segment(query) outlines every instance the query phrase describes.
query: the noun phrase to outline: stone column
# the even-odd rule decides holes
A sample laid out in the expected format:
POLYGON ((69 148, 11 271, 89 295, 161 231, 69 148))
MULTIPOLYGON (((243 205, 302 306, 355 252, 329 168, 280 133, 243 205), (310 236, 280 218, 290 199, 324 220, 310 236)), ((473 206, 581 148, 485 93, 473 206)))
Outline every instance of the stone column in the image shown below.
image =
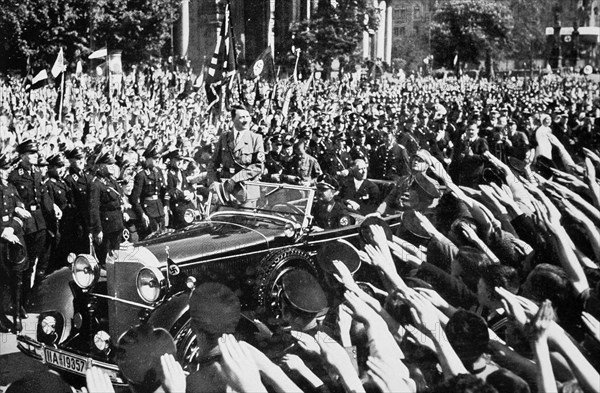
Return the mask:
POLYGON ((381 59, 384 60, 385 56, 385 41, 386 19, 386 0, 379 1, 380 21, 377 33, 377 46, 376 55, 377 59, 381 59))
POLYGON ((275 55, 275 36, 274 32, 275 22, 275 12, 276 0, 269 0, 269 16, 267 28, 267 44, 271 49, 272 54, 275 55))
POLYGON ((393 12, 392 5, 392 0, 388 0, 387 4, 386 15, 385 38, 385 54, 384 61, 390 65, 392 56, 393 34, 393 23, 392 16, 393 12))
POLYGON ((370 58, 370 40, 369 33, 366 31, 364 31, 363 34, 363 40, 362 44, 363 50, 363 59, 368 58, 370 58))
POLYGON ((180 45, 178 54, 180 58, 187 58, 188 52, 189 41, 190 25, 189 4, 189 0, 181 0, 180 15, 180 19, 181 23, 180 28, 181 28, 180 35, 180 45))

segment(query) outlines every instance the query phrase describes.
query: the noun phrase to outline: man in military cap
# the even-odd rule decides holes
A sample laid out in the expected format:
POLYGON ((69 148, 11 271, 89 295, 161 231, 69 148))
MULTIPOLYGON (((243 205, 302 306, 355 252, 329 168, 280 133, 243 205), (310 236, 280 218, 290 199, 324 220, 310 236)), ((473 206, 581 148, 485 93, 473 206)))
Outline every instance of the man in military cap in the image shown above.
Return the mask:
MULTIPOLYGON (((66 258, 70 250, 71 245, 64 241, 74 241, 73 236, 63 236, 64 233, 72 231, 72 227, 64 227, 64 215, 61 217, 51 216, 46 218, 49 238, 48 251, 47 255, 48 263, 46 270, 54 270, 66 264, 66 258)), ((66 161, 61 154, 54 154, 47 158, 48 166, 48 177, 45 182, 51 199, 59 208, 63 212, 68 211, 73 204, 72 197, 69 188, 63 179, 66 169, 66 161)))
POLYGON ((90 186, 89 198, 90 228, 91 233, 97 246, 97 255, 99 262, 104 266, 106 258, 110 251, 119 249, 124 228, 122 208, 123 210, 122 190, 120 185, 117 180, 118 170, 115 159, 109 152, 99 154, 95 163, 96 170, 95 175, 90 186))
POLYGON ((335 133, 332 139, 333 146, 322 158, 321 166, 324 172, 334 177, 338 180, 348 176, 352 161, 350 156, 346 149, 345 133, 335 133))
POLYGON ((339 184, 330 174, 323 174, 317 178, 317 200, 313 206, 312 213, 314 220, 314 224, 322 229, 333 229, 345 226, 351 225, 354 220, 349 214, 346 208, 337 198, 339 188, 339 184))
POLYGON ((408 155, 406 149, 397 143, 395 135, 388 129, 384 127, 381 131, 381 135, 385 138, 384 142, 374 151, 371 161, 372 174, 373 178, 387 180, 396 180, 401 177, 409 174, 408 155))
POLYGON ((26 210, 14 185, 8 182, 9 172, 14 163, 6 154, 0 154, 0 198, 2 202, 0 210, 0 325, 0 333, 8 333, 11 327, 10 322, 6 317, 4 306, 6 304, 5 299, 12 297, 12 303, 14 327, 16 331, 22 330, 21 321, 21 304, 23 271, 26 266, 26 261, 24 249, 24 241, 23 220, 30 217, 30 213, 26 210), (16 246, 23 250, 21 258, 10 250, 16 246))
MULTIPOLYGON (((23 274, 23 304, 27 303, 29 291, 31 287, 31 278, 37 261, 41 261, 45 250, 47 240, 46 231, 47 227, 45 218, 55 213, 48 210, 49 206, 43 200, 48 197, 41 173, 36 166, 38 162, 38 148, 32 140, 26 140, 17 146, 16 150, 21 160, 18 166, 9 174, 8 181, 15 186, 25 208, 30 214, 25 220, 24 232, 25 244, 27 251, 27 264, 23 274)), ((45 276, 45 271, 38 269, 35 273, 41 277, 45 276)))
POLYGON ((68 242, 72 252, 79 253, 85 253, 89 252, 89 243, 88 239, 89 229, 89 210, 88 205, 89 201, 88 196, 91 181, 93 177, 85 168, 86 161, 84 152, 79 146, 65 152, 65 157, 69 162, 69 166, 66 174, 64 180, 68 188, 72 200, 72 204, 64 213, 63 220, 65 224, 64 226, 68 231, 64 234, 68 236, 72 233, 73 241, 68 242))
POLYGON ((172 227, 179 228, 186 225, 184 217, 187 209, 195 209, 194 201, 195 197, 195 193, 193 187, 188 181, 181 169, 183 156, 182 158, 179 150, 172 150, 165 154, 162 158, 169 160, 168 165, 166 187, 165 200, 169 207, 173 218, 172 227))
POLYGON ((393 214, 410 209, 421 211, 433 206, 434 202, 441 196, 435 181, 425 174, 428 169, 431 162, 429 153, 421 148, 411 159, 411 174, 400 178, 391 191, 377 209, 377 212, 381 214, 393 214))
POLYGON ((137 216, 141 217, 140 222, 141 228, 137 228, 141 238, 143 238, 155 232, 163 230, 165 226, 165 216, 167 213, 168 205, 163 203, 165 195, 165 179, 161 170, 155 166, 155 160, 159 159, 160 155, 154 143, 152 143, 143 154, 145 161, 142 169, 135 175, 133 189, 130 197, 130 201, 137 216))
POLYGON ((306 150, 308 154, 314 157, 318 160, 324 155, 327 149, 323 140, 323 131, 319 128, 314 128, 312 134, 311 139, 306 150))
MULTIPOLYGON (((233 130, 227 131, 222 133, 216 145, 212 164, 209 168, 209 184, 218 179, 224 182, 226 191, 232 192, 236 183, 255 179, 262 174, 265 161, 265 155, 262 135, 251 132, 250 128, 252 120, 250 114, 245 106, 237 104, 231 106, 231 115, 233 122, 233 130), (220 171, 220 175, 216 174, 220 171)), ((249 194, 249 199, 252 198, 249 194)))
POLYGON ((290 326, 293 331, 298 331, 310 333, 316 331, 328 311, 328 303, 326 294, 316 278, 306 271, 301 269, 292 269, 285 273, 282 278, 282 290, 280 296, 280 305, 282 317, 290 326))

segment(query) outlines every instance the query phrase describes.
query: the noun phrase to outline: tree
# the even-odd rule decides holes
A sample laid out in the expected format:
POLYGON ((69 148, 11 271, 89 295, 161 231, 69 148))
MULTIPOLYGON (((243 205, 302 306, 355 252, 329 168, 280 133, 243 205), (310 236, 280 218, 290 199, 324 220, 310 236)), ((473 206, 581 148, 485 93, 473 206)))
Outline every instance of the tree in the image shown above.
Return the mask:
POLYGON ((310 19, 291 26, 290 32, 293 37, 293 46, 301 49, 301 53, 307 58, 323 66, 323 79, 329 78, 333 60, 338 59, 343 67, 350 68, 362 60, 358 44, 362 42, 363 32, 369 29, 376 29, 379 23, 379 10, 373 6, 373 2, 369 0, 319 0, 317 11, 310 19))
POLYGON ((161 50, 167 47, 171 23, 177 16, 176 0, 3 0, 3 4, 0 8, 0 29, 3 33, 0 37, 0 69, 24 69, 28 57, 33 68, 47 67, 52 64, 61 46, 65 51, 65 59, 73 63, 78 59, 85 59, 91 51, 108 44, 110 49, 123 49, 123 61, 142 62, 161 55, 161 50))
POLYGON ((509 48, 514 23, 511 9, 505 3, 486 0, 450 0, 441 4, 435 13, 432 28, 432 51, 437 64, 445 64, 450 68, 457 52, 460 63, 470 63, 479 64, 483 58, 491 58, 493 54, 497 54, 509 48))

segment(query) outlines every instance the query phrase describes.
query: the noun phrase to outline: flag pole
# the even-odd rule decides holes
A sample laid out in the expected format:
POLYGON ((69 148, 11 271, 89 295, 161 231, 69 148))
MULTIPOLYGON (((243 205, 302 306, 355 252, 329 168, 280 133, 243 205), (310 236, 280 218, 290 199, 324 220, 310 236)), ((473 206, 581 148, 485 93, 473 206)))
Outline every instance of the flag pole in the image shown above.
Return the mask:
POLYGON ((64 67, 61 74, 61 86, 60 95, 59 114, 58 121, 60 125, 62 122, 62 114, 64 95, 64 76, 65 72, 64 67))

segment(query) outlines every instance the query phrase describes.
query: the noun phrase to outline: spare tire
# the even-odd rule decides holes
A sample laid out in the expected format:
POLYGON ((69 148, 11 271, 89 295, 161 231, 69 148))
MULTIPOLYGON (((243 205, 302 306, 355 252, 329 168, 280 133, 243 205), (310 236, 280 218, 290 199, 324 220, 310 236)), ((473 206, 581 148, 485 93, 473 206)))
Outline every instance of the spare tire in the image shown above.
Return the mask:
POLYGON ((288 271, 292 269, 304 269, 320 281, 320 271, 312 257, 306 252, 294 247, 272 252, 262 259, 258 264, 254 290, 253 290, 257 313, 269 319, 280 317, 280 311, 278 303, 281 287, 281 277, 288 271))

